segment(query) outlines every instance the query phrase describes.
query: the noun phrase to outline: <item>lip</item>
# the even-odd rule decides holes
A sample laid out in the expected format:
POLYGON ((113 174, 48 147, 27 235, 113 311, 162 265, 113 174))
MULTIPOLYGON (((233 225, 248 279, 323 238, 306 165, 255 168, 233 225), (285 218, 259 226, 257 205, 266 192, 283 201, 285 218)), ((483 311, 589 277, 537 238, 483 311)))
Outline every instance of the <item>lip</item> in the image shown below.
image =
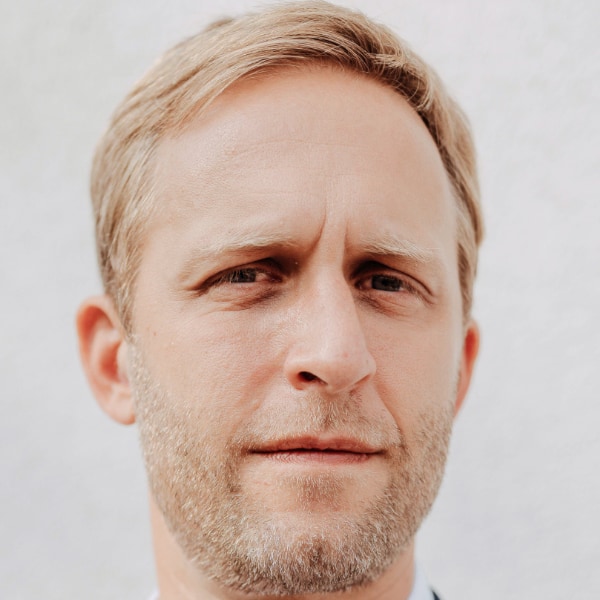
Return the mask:
POLYGON ((260 454, 296 454, 317 455, 321 454, 340 455, 372 455, 382 453, 381 449, 372 446, 364 442, 352 438, 340 437, 328 437, 302 436, 269 441, 253 449, 251 453, 260 454))

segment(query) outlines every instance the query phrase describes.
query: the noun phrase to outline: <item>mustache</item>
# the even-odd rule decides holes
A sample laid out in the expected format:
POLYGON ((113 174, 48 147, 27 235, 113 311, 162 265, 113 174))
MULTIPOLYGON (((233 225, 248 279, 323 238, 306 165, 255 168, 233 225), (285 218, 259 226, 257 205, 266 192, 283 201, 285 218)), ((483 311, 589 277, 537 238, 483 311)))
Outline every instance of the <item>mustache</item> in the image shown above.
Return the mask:
POLYGON ((338 397, 334 398, 325 397, 317 392, 310 392, 287 403, 278 403, 276 411, 272 406, 264 405, 254 412, 247 423, 237 431, 231 442, 233 446, 241 450, 245 450, 284 444, 286 440, 309 438, 336 439, 352 440, 362 446, 385 450, 404 446, 404 437, 394 420, 376 416, 365 411, 361 395, 357 393, 351 393, 342 398, 338 397))

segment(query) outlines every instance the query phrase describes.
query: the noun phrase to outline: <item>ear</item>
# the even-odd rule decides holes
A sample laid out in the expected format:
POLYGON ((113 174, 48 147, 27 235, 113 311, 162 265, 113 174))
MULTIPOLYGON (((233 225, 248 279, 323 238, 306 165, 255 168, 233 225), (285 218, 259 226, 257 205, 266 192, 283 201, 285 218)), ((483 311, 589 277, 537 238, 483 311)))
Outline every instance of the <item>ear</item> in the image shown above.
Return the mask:
POLYGON ((112 301, 107 295, 90 298, 83 302, 77 314, 76 322, 81 360, 89 383, 99 405, 111 418, 122 424, 129 425, 135 421, 131 389, 129 384, 127 358, 128 346, 122 326, 112 301))
POLYGON ((480 335, 478 326, 475 321, 471 320, 466 324, 465 330, 460 365, 458 377, 457 392, 455 403, 455 416, 458 414, 468 390, 479 349, 480 335))

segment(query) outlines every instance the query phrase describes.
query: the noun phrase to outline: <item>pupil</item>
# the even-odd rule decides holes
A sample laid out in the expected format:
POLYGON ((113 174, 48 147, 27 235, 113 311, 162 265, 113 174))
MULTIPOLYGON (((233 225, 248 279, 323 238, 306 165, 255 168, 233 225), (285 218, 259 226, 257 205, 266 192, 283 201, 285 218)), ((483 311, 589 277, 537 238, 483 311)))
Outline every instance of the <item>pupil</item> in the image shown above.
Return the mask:
POLYGON ((239 283, 250 283, 254 282, 256 276, 254 271, 248 270, 241 270, 235 271, 232 274, 231 281, 239 283))
POLYGON ((394 277, 382 275, 375 275, 372 280, 372 285, 374 289, 386 291, 400 291, 402 284, 400 280, 394 277))

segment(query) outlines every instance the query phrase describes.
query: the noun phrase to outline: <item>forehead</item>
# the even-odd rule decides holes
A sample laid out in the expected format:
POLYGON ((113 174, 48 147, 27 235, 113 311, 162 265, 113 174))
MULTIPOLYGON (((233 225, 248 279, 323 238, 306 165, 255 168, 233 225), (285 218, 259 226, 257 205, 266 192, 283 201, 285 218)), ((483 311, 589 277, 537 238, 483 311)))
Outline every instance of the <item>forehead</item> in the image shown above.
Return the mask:
MULTIPOLYGON (((319 166, 322 155, 338 154, 341 159, 340 147, 344 147, 347 167, 364 173, 377 162, 381 171, 397 178, 406 192, 437 197, 451 197, 449 182, 434 142, 424 124, 409 104, 395 91, 360 74, 344 72, 334 68, 313 66, 302 70, 275 71, 256 79, 246 79, 232 86, 215 101, 179 135, 168 136, 159 143, 155 168, 155 181, 161 205, 175 208, 189 198, 179 198, 179 203, 168 202, 175 177, 180 191, 187 183, 196 184, 200 179, 207 193, 216 187, 233 185, 252 171, 257 174, 251 180, 260 180, 267 176, 273 163, 273 157, 285 147, 291 150, 303 145, 315 158, 293 166, 296 173, 319 166), (428 174, 425 179, 418 177, 423 170, 428 174)), ((305 180, 304 185, 309 190, 312 182, 305 180)))
POLYGON ((325 67, 276 71, 256 79, 246 79, 229 88, 181 133, 164 138, 158 148, 154 172, 158 214, 149 230, 150 238, 166 227, 188 226, 190 237, 220 238, 278 234, 285 237, 311 237, 326 223, 340 224, 346 241, 366 237, 372 240, 377 231, 389 237, 401 237, 425 247, 455 246, 455 208, 448 178, 433 139, 417 114, 397 92, 365 76, 325 67))

